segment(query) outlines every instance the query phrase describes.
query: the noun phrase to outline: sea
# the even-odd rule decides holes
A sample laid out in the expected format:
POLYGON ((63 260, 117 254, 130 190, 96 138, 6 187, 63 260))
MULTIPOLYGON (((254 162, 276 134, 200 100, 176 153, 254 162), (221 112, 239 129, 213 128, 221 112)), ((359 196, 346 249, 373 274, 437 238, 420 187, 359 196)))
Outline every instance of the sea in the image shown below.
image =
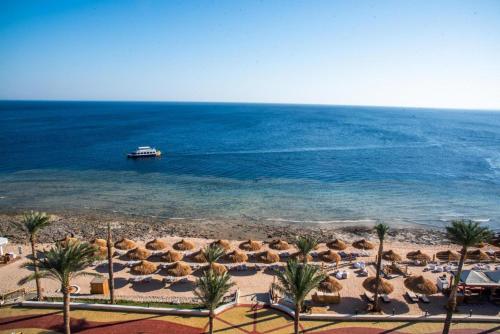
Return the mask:
POLYGON ((273 223, 277 222, 349 225, 364 225, 382 222, 399 226, 442 227, 454 219, 473 219, 498 230, 500 226, 500 112, 376 107, 220 103, 0 101, 0 212, 31 210, 102 212, 170 219, 196 219, 201 221, 223 219, 273 223), (126 154, 139 146, 152 146, 163 151, 161 158, 127 159, 126 154))

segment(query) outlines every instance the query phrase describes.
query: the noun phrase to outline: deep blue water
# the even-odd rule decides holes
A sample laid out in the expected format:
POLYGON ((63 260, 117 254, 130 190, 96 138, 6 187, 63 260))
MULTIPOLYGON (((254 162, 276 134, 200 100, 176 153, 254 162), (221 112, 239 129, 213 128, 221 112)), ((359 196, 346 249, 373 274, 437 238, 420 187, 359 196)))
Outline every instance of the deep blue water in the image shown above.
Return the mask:
POLYGON ((167 217, 212 218, 333 222, 342 222, 382 220, 392 223, 441 226, 450 219, 464 217, 481 220, 495 228, 500 228, 500 113, 363 107, 236 104, 77 102, 0 102, 0 183, 0 209, 96 209, 167 217), (165 154, 161 159, 131 160, 124 158, 127 152, 144 145, 156 146, 165 154))

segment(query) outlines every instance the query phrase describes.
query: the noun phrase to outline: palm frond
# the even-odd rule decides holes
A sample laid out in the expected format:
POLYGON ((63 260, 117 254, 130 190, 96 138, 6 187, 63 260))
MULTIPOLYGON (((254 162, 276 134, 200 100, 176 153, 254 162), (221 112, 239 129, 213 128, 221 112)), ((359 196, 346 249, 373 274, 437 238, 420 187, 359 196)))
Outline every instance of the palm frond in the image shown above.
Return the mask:
POLYGON ((206 260, 210 264, 215 262, 226 253, 225 252, 220 246, 213 244, 206 247, 203 252, 206 260))
POLYGON ((230 282, 230 276, 226 273, 221 274, 219 275, 214 273, 213 270, 209 269, 197 280, 197 287, 194 292, 196 296, 200 299, 207 309, 212 310, 216 308, 222 301, 224 296, 235 283, 230 282))
POLYGON ((384 241, 386 235, 389 229, 389 227, 388 225, 383 223, 380 223, 375 225, 374 229, 376 233, 378 238, 380 241, 384 241))
POLYGON ((486 242, 490 240, 493 236, 492 231, 488 227, 482 226, 477 222, 470 220, 456 220, 452 221, 450 225, 446 227, 447 237, 454 243, 460 245, 464 247, 470 247, 481 242, 486 242))
POLYGON ((31 211, 23 215, 22 225, 27 232, 31 235, 35 235, 39 231, 47 226, 51 224, 50 218, 45 212, 39 212, 31 211))

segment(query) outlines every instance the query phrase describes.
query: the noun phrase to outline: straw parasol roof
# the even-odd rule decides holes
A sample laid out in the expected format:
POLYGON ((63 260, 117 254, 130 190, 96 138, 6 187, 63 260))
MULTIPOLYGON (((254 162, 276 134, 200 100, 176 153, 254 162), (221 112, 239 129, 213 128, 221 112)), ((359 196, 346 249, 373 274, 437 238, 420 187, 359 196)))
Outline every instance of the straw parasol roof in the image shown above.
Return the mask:
POLYGON ((115 248, 122 250, 128 250, 136 248, 136 244, 134 241, 124 238, 115 243, 115 248))
POLYGON ((98 239, 98 238, 93 240, 92 239, 91 244, 101 247, 107 247, 107 240, 103 239, 98 239))
POLYGON ((219 240, 212 242, 211 245, 220 247, 221 248, 225 250, 225 251, 230 250, 231 246, 230 242, 228 240, 224 240, 220 239, 219 240))
POLYGON ((154 273, 157 269, 157 265, 151 262, 143 260, 138 264, 132 267, 132 273, 139 275, 148 275, 154 273))
POLYGON ((168 269, 167 270, 168 275, 179 277, 189 275, 193 272, 190 266, 186 263, 182 261, 179 261, 174 264, 168 269))
POLYGON ((484 248, 487 244, 484 242, 479 242, 478 244, 474 245, 474 247, 479 248, 484 248))
POLYGON ((274 252, 270 251, 265 251, 263 252, 258 254, 257 257, 258 260, 264 263, 274 263, 279 261, 280 259, 278 254, 274 252))
POLYGON ((449 261, 447 262, 453 261, 457 261, 460 259, 460 255, 450 250, 445 250, 447 251, 441 251, 436 253, 436 258, 437 258, 442 261, 449 261))
MULTIPOLYGON (((379 278, 380 280, 379 286, 378 293, 382 293, 389 294, 393 292, 394 288, 392 284, 386 280, 382 278, 379 278)), ((363 287, 367 290, 372 293, 375 293, 376 289, 376 277, 367 277, 363 282, 363 287)))
POLYGON ((271 241, 269 246, 271 249, 280 250, 286 250, 290 248, 290 246, 287 241, 281 240, 275 240, 271 241))
POLYGON ((155 239, 150 241, 146 243, 146 248, 152 250, 161 250, 166 248, 167 246, 166 242, 163 241, 159 239, 155 238, 155 239))
POLYGON ((248 257, 244 252, 236 250, 233 251, 226 256, 228 260, 234 263, 239 263, 246 262, 248 261, 248 257))
POLYGON ((467 253, 467 258, 472 260, 487 261, 491 259, 490 256, 483 251, 479 249, 471 251, 469 251, 467 253))
POLYGON ((95 253, 98 258, 103 259, 107 257, 108 248, 106 247, 99 246, 95 246, 96 248, 96 253, 95 253))
POLYGON ((384 251, 382 254, 382 258, 385 260, 394 262, 401 261, 402 259, 402 257, 398 254, 396 253, 392 250, 387 250, 389 251, 384 251))
POLYGON ((318 285, 318 290, 325 293, 334 293, 339 292, 343 288, 341 284, 338 280, 333 277, 329 276, 328 276, 318 285))
POLYGON ((325 262, 337 262, 337 263, 341 261, 341 259, 340 255, 332 250, 328 250, 319 254, 320 259, 325 262))
POLYGON ((404 283, 405 287, 414 292, 419 294, 430 295, 437 293, 437 286, 431 280, 427 279, 422 276, 410 276, 404 280, 404 283))
POLYGON ((406 255, 407 258, 411 260, 426 261, 430 261, 431 259, 432 258, 428 255, 422 252, 420 251, 422 250, 418 250, 416 251, 408 252, 406 255))
POLYGON ((134 260, 144 260, 148 258, 151 254, 152 253, 148 250, 142 247, 137 247, 127 252, 126 255, 129 259, 134 260))
POLYGON ((194 244, 193 243, 183 239, 182 240, 174 244, 173 247, 174 249, 182 251, 190 250, 194 248, 194 244))
POLYGON ((167 262, 175 262, 180 261, 183 257, 184 256, 180 253, 174 250, 169 250, 161 256, 161 259, 167 262))
POLYGON ((79 242, 80 241, 76 238, 67 236, 63 239, 58 241, 58 242, 62 247, 66 247, 67 245, 79 242))
POLYGON ((252 240, 248 240, 244 242, 242 242, 239 246, 239 248, 246 251, 257 251, 261 249, 261 245, 259 242, 252 240))
POLYGON ((193 261, 199 263, 203 263, 207 262, 207 260, 203 251, 202 250, 198 250, 198 251, 194 253, 189 256, 193 261))
MULTIPOLYGON (((304 256, 300 253, 298 252, 296 252, 292 254, 291 257, 297 259, 299 261, 303 261, 304 256)), ((311 262, 313 259, 313 257, 309 254, 307 254, 306 257, 307 262, 311 262)))
POLYGON ((326 246, 331 249, 338 250, 343 250, 347 248, 347 244, 343 241, 339 239, 334 239, 334 240, 327 243, 326 246))
POLYGON ((372 249, 374 248, 374 244, 370 242, 365 239, 360 239, 362 240, 358 240, 352 243, 352 246, 358 249, 372 249))
POLYGON ((210 266, 214 273, 218 275, 221 275, 227 272, 227 268, 222 264, 216 263, 212 263, 210 266))

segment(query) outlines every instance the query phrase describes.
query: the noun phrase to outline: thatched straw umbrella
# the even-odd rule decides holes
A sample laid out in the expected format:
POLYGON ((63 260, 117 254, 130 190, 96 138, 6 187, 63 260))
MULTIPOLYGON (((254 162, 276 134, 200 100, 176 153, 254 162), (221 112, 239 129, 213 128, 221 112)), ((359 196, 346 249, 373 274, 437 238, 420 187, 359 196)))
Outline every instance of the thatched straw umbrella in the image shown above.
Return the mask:
POLYGON ((146 248, 152 250, 156 250, 154 251, 165 249, 167 246, 166 242, 163 241, 159 239, 155 238, 155 239, 150 241, 146 243, 146 248))
POLYGON ((340 282, 336 279, 330 276, 328 276, 318 285, 318 290, 325 293, 338 293, 343 288, 340 282))
POLYGON ((194 248, 194 244, 193 243, 183 239, 182 240, 178 242, 173 245, 173 248, 177 250, 182 251, 190 250, 194 248))
MULTIPOLYGON (((383 294, 388 294, 392 293, 394 289, 393 285, 389 282, 382 278, 380 278, 378 293, 383 294)), ((375 293, 376 289, 376 277, 367 277, 363 282, 363 287, 367 290, 372 293, 375 293)))
POLYGON ((257 257, 258 260, 264 263, 274 263, 279 261, 280 259, 279 255, 277 253, 270 251, 265 251, 258 254, 257 257))
MULTIPOLYGON (((292 254, 291 253, 291 257, 295 259, 300 262, 303 262, 304 258, 303 254, 300 253, 300 252, 296 252, 292 254)), ((309 254, 307 254, 306 257, 306 262, 311 262, 313 259, 313 257, 309 254)))
POLYGON ((479 248, 484 248, 487 244, 484 242, 479 242, 479 243, 474 245, 474 247, 479 248))
POLYGON ((220 247, 221 248, 226 251, 229 250, 230 250, 231 246, 230 242, 228 240, 224 240, 220 239, 219 240, 212 242, 211 245, 220 247))
POLYGON ((431 257, 428 255, 422 252, 420 251, 422 250, 418 250, 416 251, 408 252, 406 255, 407 258, 411 260, 423 261, 427 261, 427 262, 431 260, 431 257))
POLYGON ((239 246, 239 248, 246 251, 257 251, 261 249, 261 245, 259 242, 252 240, 248 240, 244 242, 242 242, 239 246))
POLYGON ((96 244, 96 256, 100 259, 105 259, 107 257, 107 253, 108 249, 107 247, 97 246, 96 244))
POLYGON ((221 275, 227 272, 227 268, 222 264, 216 263, 212 263, 210 266, 214 273, 218 275, 221 275))
POLYGON ((343 241, 339 239, 334 239, 334 240, 327 243, 326 246, 331 249, 338 250, 343 250, 347 248, 347 244, 343 241))
POLYGON ((479 249, 471 251, 469 251, 467 253, 467 259, 481 261, 487 261, 491 260, 490 256, 481 250, 479 249))
POLYGON ((183 257, 184 256, 180 253, 174 250, 169 250, 161 256, 161 259, 167 262, 175 262, 180 261, 183 257))
POLYGON ((382 258, 385 260, 395 262, 401 261, 402 259, 402 257, 398 254, 396 253, 392 250, 387 250, 389 251, 384 251, 382 254, 382 258))
POLYGON ((460 255, 457 253, 450 251, 452 250, 447 250, 445 251, 441 251, 436 253, 436 258, 437 258, 442 261, 446 261, 449 262, 453 261, 457 261, 460 259, 460 255))
POLYGON ((338 264, 341 260, 341 259, 340 255, 332 250, 328 250, 319 254, 320 259, 325 262, 335 262, 338 264))
POLYGON ((76 238, 67 236, 63 239, 58 241, 58 242, 62 247, 66 247, 67 245, 79 242, 80 241, 76 238))
POLYGON ((126 255, 129 259, 134 260, 144 260, 148 258, 151 254, 152 253, 148 250, 142 247, 138 247, 136 248, 131 250, 126 253, 126 255))
POLYGON ((157 265, 151 262, 143 260, 138 264, 132 267, 132 273, 139 275, 147 275, 152 274, 157 271, 157 265))
POLYGON ((167 274, 171 276, 175 276, 178 277, 190 275, 192 271, 191 267, 186 263, 182 261, 178 261, 169 268, 167 270, 167 274))
POLYGON ((199 263, 203 263, 207 262, 206 256, 205 255, 203 251, 204 250, 198 250, 198 251, 194 253, 189 256, 193 261, 199 263))
POLYGON ((414 292, 418 294, 431 295, 437 293, 437 286, 431 280, 427 279, 426 279, 422 276, 410 276, 404 280, 404 283, 405 287, 414 292))
POLYGON ((248 257, 244 252, 236 250, 233 251, 226 256, 228 260, 234 263, 239 263, 246 262, 248 261, 248 257))
POLYGON ((137 247, 135 242, 126 238, 124 238, 118 241, 114 244, 115 248, 122 250, 129 250, 133 249, 137 247))
POLYGON ((271 249, 280 250, 286 250, 290 248, 290 246, 287 241, 281 240, 274 240, 270 242, 269 246, 271 249))
POLYGON ((372 249, 374 248, 374 244, 364 239, 363 239, 356 241, 352 243, 352 246, 358 249, 362 249, 363 250, 368 249, 372 249))
POLYGON ((92 239, 91 244, 101 247, 107 247, 107 241, 104 239, 98 239, 98 238, 93 240, 92 239))

